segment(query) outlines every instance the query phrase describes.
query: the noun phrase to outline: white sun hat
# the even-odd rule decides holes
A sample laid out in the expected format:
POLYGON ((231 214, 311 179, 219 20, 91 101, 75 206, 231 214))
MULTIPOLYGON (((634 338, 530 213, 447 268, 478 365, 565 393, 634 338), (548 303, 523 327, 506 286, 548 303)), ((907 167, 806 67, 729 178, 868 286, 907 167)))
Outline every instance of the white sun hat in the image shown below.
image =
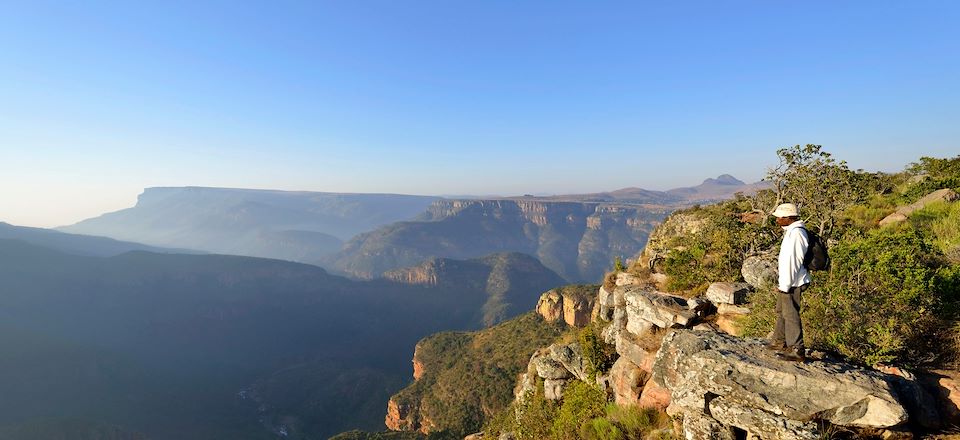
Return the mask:
POLYGON ((795 204, 789 203, 785 203, 779 205, 771 214, 777 217, 795 217, 799 216, 797 208, 795 204))

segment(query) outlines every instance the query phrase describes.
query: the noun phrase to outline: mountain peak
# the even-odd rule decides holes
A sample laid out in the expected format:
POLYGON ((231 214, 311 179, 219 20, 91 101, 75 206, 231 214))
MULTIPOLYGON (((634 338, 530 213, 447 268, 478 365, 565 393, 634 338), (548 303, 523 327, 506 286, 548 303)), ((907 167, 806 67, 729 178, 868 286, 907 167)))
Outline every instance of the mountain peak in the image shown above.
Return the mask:
POLYGON ((709 178, 704 180, 702 184, 705 185, 744 185, 746 184, 742 181, 729 174, 723 174, 715 178, 709 178))

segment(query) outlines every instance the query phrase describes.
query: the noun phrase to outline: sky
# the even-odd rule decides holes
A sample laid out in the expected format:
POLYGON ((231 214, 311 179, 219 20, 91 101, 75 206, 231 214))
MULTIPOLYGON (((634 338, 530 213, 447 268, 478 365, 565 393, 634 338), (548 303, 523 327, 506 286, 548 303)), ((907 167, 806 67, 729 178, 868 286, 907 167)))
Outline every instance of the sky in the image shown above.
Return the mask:
POLYGON ((0 222, 50 228, 131 206, 144 187, 185 185, 346 192, 503 195, 595 192, 630 187, 661 189, 692 185, 726 172, 746 181, 758 181, 777 160, 777 148, 814 142, 855 168, 895 172, 921 156, 953 157, 960 149, 960 1, 702 1, 653 2, 562 1, 272 1, 0 2, 0 222))

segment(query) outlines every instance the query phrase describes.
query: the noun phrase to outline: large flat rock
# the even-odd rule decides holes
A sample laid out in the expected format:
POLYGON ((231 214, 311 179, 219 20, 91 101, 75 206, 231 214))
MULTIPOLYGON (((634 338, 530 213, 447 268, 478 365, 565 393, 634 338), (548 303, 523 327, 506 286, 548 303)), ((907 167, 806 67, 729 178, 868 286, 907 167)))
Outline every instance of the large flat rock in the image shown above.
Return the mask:
POLYGON ((671 391, 670 414, 710 418, 725 426, 733 426, 763 438, 812 438, 812 421, 822 420, 838 426, 862 428, 888 428, 904 424, 908 418, 907 412, 898 400, 892 377, 876 371, 859 368, 846 363, 827 361, 789 362, 778 359, 772 351, 765 349, 761 340, 739 338, 721 333, 675 330, 665 337, 653 366, 653 380, 671 391))

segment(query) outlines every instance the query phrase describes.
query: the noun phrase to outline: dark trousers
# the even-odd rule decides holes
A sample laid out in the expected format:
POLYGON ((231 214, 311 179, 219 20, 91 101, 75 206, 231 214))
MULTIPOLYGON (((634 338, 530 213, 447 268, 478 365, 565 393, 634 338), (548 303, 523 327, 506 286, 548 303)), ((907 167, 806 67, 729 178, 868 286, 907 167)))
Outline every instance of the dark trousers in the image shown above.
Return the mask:
POLYGON ((801 300, 802 292, 809 286, 807 285, 791 288, 788 293, 778 292, 778 296, 775 308, 777 318, 773 336, 773 341, 778 342, 783 342, 788 348, 800 349, 804 348, 802 324, 800 316, 801 300))

